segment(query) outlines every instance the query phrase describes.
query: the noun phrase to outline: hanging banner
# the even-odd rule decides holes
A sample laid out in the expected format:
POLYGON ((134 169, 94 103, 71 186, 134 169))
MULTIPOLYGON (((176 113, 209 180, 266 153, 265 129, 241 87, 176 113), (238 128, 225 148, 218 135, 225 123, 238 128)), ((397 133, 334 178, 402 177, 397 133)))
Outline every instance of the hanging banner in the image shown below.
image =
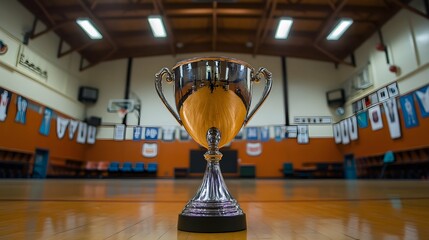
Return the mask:
POLYGON ((270 131, 269 127, 265 126, 266 127, 262 127, 260 128, 261 142, 265 142, 269 141, 270 137, 270 136, 269 132, 270 133, 269 129, 270 131))
POLYGON ((163 127, 162 130, 162 139, 163 141, 167 141, 170 142, 175 140, 176 127, 163 127))
POLYGON ((234 137, 234 141, 238 141, 243 140, 244 136, 243 137, 244 133, 243 135, 243 129, 241 129, 238 134, 234 137))
POLYGON ((347 121, 346 120, 342 120, 340 123, 340 127, 341 133, 342 142, 343 144, 347 144, 350 143, 349 133, 347 121))
POLYGON ((338 144, 342 142, 341 128, 340 123, 335 123, 337 124, 333 124, 333 132, 335 143, 338 144))
POLYGON ((21 96, 17 96, 16 106, 17 110, 16 112, 15 121, 19 123, 24 124, 26 123, 26 115, 27 111, 28 103, 27 99, 21 96))
POLYGON ((190 137, 188 133, 185 129, 181 128, 180 130, 180 134, 179 137, 180 141, 187 141, 191 138, 190 137))
POLYGON ((401 96, 400 98, 400 102, 402 110, 404 120, 406 128, 410 128, 418 126, 419 124, 417 116, 415 107, 414 106, 414 99, 412 94, 407 94, 409 95, 401 96))
POLYGON ((384 102, 383 105, 386 117, 388 124, 390 135, 392 139, 400 138, 401 136, 401 130, 400 125, 398 112, 396 99, 392 98, 384 102))
POLYGON ((262 144, 259 142, 248 142, 246 145, 246 153, 250 156, 259 156, 262 152, 262 144))
POLYGON ((0 121, 2 122, 6 120, 7 115, 9 107, 10 101, 11 101, 12 93, 5 89, 1 88, 0 89, 0 121))
POLYGON ((275 138, 274 136, 275 141, 280 142, 278 141, 282 141, 282 140, 285 136, 285 130, 283 126, 275 126, 274 128, 274 132, 275 138))
POLYGON ((155 127, 146 127, 145 130, 145 140, 158 140, 159 129, 155 127))
POLYGON ((140 126, 137 126, 133 127, 133 141, 140 141, 142 138, 142 134, 143 128, 140 126))
POLYGON ((257 127, 247 127, 246 130, 246 139, 251 141, 255 141, 259 140, 259 128, 257 127))
POLYGON ((87 123, 83 122, 79 122, 78 129, 78 133, 76 141, 79 143, 83 144, 86 143, 87 133, 87 123))
POLYGON ((156 143, 144 143, 142 147, 142 155, 147 158, 152 158, 157 156, 158 148, 158 144, 156 143))
POLYGON ((421 116, 425 118, 428 117, 429 117, 429 86, 427 86, 415 91, 416 98, 417 98, 420 110, 421 116))
POLYGON ((367 111, 362 111, 364 112, 360 112, 357 114, 357 118, 358 126, 361 128, 367 128, 368 126, 368 115, 367 111))
POLYGON ((64 136, 68 125, 70 121, 69 119, 64 118, 57 116, 56 123, 57 137, 60 139, 62 139, 64 136))
POLYGON ((352 140, 353 141, 358 139, 358 135, 357 120, 356 116, 353 116, 349 118, 348 117, 347 122, 348 128, 350 140, 352 140))
POLYGON ((309 143, 309 135, 308 126, 306 125, 299 125, 298 128, 297 142, 300 144, 305 144, 309 143))
POLYGON ((371 124, 371 127, 373 131, 379 130, 383 128, 383 124, 382 119, 380 107, 381 106, 377 105, 373 107, 369 109, 368 108, 368 113, 371 124))
POLYGON ((285 129, 285 137, 288 138, 297 138, 298 132, 298 127, 296 126, 286 126, 285 129))
POLYGON ((48 108, 45 107, 43 117, 42 122, 39 129, 39 133, 46 136, 49 135, 50 130, 50 126, 52 115, 52 110, 48 108))
POLYGON ((114 135, 113 139, 119 141, 120 141, 124 140, 125 136, 125 132, 126 128, 124 124, 116 124, 114 130, 114 135))
POLYGON ((77 129, 79 122, 80 121, 74 120, 70 120, 69 126, 68 128, 69 138, 71 141, 74 137, 74 135, 77 129))
POLYGON ((94 144, 96 140, 96 129, 98 129, 94 126, 88 125, 87 130, 87 138, 86 142, 90 144, 94 144))

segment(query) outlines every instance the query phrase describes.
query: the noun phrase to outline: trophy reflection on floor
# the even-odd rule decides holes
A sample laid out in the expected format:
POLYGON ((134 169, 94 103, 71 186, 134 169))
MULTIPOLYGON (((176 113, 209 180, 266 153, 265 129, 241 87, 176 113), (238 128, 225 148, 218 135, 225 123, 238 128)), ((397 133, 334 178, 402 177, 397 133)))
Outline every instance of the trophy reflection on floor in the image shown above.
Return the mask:
POLYGON ((232 197, 227 188, 222 175, 219 164, 223 154, 218 149, 231 141, 245 124, 249 121, 265 100, 271 89, 272 84, 271 73, 264 68, 260 68, 257 72, 248 63, 235 59, 223 57, 203 57, 190 59, 179 62, 172 68, 172 72, 165 68, 155 75, 155 86, 159 96, 167 108, 176 119, 196 142, 205 147, 207 151, 204 155, 207 165, 202 184, 195 195, 186 205, 179 217, 178 224, 178 230, 194 232, 227 232, 238 231, 246 229, 246 217, 236 200, 232 197), (250 112, 250 108, 252 95, 251 91, 253 82, 259 82, 263 76, 266 80, 264 89, 260 100, 250 112), (167 101, 162 90, 162 80, 174 83, 175 99, 177 114, 167 101))

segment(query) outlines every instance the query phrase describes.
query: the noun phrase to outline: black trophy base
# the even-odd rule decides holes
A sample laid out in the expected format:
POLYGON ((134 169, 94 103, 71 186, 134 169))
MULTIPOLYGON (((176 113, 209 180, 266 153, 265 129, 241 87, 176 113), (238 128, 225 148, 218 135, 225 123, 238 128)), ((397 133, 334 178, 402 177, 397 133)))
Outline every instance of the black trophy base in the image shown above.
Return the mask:
POLYGON ((245 214, 241 215, 233 216, 204 217, 202 216, 186 216, 179 213, 178 224, 178 230, 190 232, 209 233, 217 233, 230 232, 241 231, 246 229, 246 219, 245 214))

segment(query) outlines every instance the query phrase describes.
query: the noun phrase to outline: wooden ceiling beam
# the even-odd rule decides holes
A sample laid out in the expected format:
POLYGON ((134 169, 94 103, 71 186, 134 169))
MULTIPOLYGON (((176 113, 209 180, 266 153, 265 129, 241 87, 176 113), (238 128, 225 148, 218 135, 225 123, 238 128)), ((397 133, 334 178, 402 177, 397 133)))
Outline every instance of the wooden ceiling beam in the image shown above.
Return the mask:
POLYGON ((216 51, 217 33, 217 1, 213 1, 213 5, 212 24, 212 51, 216 51))
POLYGON ((401 7, 402 8, 407 10, 411 12, 424 18, 429 19, 429 13, 426 13, 422 12, 419 10, 399 0, 389 0, 391 1, 395 4, 401 7))
POLYGON ((261 34, 262 31, 267 24, 266 23, 269 16, 266 16, 270 14, 269 13, 268 11, 272 8, 273 0, 267 0, 266 3, 263 13, 262 15, 261 13, 261 18, 259 22, 257 31, 254 42, 255 42, 254 45, 253 54, 256 54, 259 46, 259 42, 260 42, 262 37, 261 34))

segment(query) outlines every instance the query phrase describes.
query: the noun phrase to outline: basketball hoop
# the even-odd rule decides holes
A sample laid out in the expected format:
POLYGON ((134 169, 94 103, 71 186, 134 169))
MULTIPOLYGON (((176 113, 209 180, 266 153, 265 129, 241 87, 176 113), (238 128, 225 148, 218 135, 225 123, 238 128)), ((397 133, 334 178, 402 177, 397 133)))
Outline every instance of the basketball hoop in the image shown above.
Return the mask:
POLYGON ((128 109, 124 108, 120 108, 117 112, 118 115, 122 120, 128 112, 128 109))

